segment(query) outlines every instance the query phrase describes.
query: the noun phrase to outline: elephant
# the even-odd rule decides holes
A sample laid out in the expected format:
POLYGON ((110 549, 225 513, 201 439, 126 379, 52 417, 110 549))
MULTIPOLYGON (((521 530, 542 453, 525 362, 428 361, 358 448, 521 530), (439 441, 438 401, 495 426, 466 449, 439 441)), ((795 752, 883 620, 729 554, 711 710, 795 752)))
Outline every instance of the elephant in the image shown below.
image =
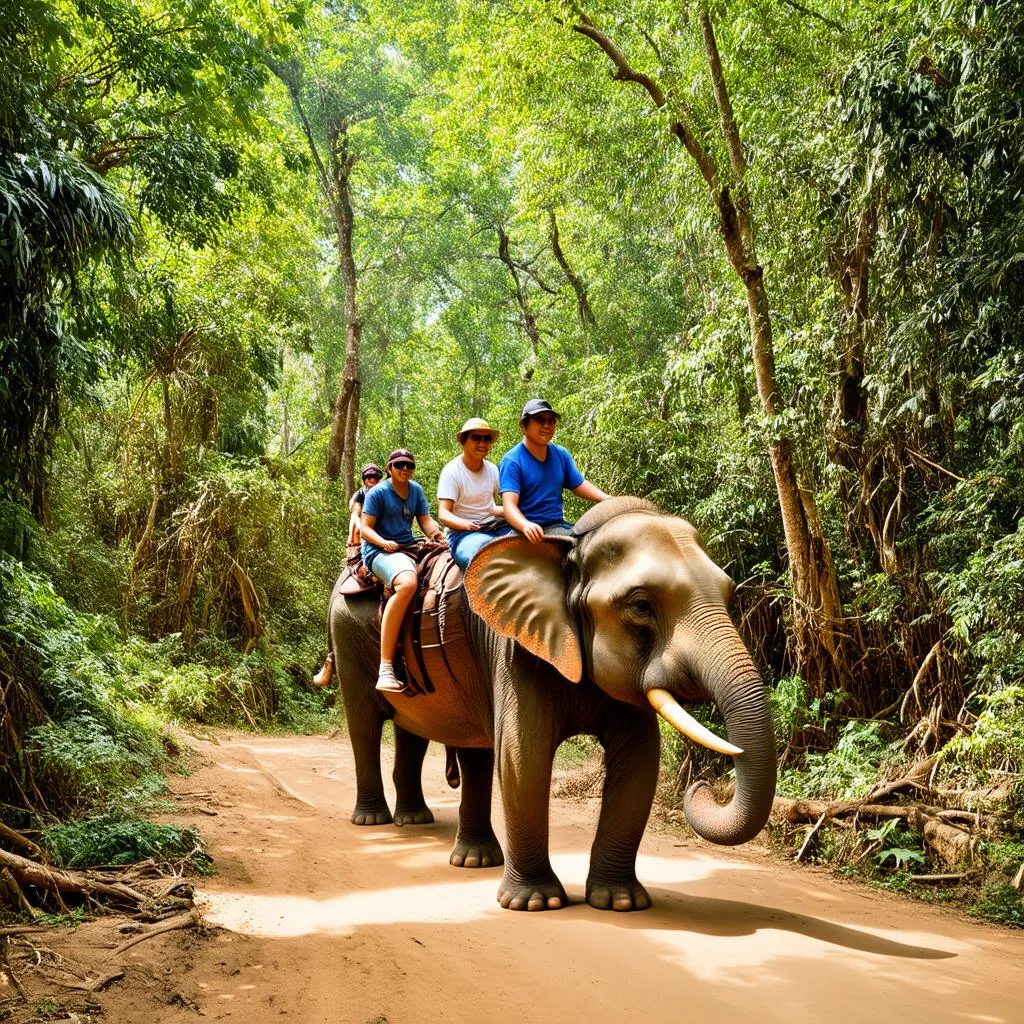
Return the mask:
POLYGON ((539 911, 567 906, 567 895, 548 860, 549 801, 554 755, 561 741, 578 734, 593 734, 603 746, 606 769, 599 820, 586 883, 586 902, 597 909, 646 910, 652 900, 636 876, 636 855, 653 803, 659 766, 658 713, 689 738, 733 757, 736 790, 720 805, 707 781, 695 781, 684 797, 684 813, 696 834, 717 844, 740 844, 756 836, 768 819, 775 790, 776 766, 773 727, 765 685, 728 612, 733 583, 706 553, 696 528, 642 498, 608 498, 587 511, 567 536, 548 535, 536 544, 515 533, 489 543, 474 557, 464 577, 463 615, 477 682, 470 686, 438 685, 432 694, 375 692, 378 626, 375 600, 335 595, 329 613, 330 635, 356 763, 357 797, 351 820, 358 825, 378 825, 392 821, 381 782, 380 741, 384 722, 392 717, 395 727, 395 825, 432 822, 422 791, 420 773, 429 739, 456 749, 464 785, 451 864, 462 867, 504 866, 497 899, 504 909, 539 911), (724 719, 728 741, 704 728, 684 710, 681 703, 714 700, 724 719), (489 821, 494 764, 506 819, 506 848, 504 854, 489 821))

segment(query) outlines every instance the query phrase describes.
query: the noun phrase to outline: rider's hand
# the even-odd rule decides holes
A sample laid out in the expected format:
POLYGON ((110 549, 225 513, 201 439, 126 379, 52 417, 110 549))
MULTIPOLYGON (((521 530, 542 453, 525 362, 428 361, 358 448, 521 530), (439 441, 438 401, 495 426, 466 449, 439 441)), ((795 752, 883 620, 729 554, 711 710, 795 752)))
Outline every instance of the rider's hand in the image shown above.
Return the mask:
POLYGON ((388 553, 392 553, 399 550, 400 546, 397 542, 390 540, 384 540, 381 546, 384 551, 388 553))
POLYGON ((535 523, 528 521, 524 524, 523 533, 527 540, 533 543, 539 543, 543 541, 544 537, 544 533, 542 527, 535 523))

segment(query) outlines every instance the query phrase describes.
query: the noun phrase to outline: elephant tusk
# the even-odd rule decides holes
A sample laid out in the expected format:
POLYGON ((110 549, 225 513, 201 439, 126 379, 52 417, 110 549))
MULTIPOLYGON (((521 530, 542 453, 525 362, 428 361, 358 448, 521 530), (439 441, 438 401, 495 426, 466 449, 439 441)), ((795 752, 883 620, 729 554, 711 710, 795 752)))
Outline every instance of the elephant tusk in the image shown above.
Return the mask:
POLYGON ((736 756, 743 753, 742 749, 719 737, 697 721, 681 707, 669 692, 663 689, 653 689, 646 694, 648 700, 657 713, 661 716, 679 732, 695 742, 720 753, 736 756))

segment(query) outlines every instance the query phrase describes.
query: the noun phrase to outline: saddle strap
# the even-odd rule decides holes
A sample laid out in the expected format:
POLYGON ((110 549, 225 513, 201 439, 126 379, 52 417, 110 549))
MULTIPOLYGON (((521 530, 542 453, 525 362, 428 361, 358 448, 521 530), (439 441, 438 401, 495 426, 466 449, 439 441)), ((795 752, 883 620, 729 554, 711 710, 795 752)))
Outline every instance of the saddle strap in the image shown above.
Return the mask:
POLYGON ((446 550, 426 558, 422 564, 416 596, 403 624, 401 645, 406 661, 407 681, 413 693, 433 693, 439 687, 466 689, 478 682, 478 675, 470 650, 463 617, 462 573, 446 550))

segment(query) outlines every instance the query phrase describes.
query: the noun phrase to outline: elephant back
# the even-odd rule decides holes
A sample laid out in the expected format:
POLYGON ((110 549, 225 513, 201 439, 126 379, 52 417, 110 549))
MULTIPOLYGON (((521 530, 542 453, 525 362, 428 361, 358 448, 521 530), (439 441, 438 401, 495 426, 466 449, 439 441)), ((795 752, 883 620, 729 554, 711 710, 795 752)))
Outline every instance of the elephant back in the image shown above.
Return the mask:
POLYGON ((480 680, 466 630, 465 598, 462 573, 447 550, 443 550, 435 557, 431 557, 418 568, 419 583, 416 596, 404 620, 401 638, 401 647, 405 663, 407 686, 416 694, 433 693, 440 689, 462 691, 480 686, 480 680))

